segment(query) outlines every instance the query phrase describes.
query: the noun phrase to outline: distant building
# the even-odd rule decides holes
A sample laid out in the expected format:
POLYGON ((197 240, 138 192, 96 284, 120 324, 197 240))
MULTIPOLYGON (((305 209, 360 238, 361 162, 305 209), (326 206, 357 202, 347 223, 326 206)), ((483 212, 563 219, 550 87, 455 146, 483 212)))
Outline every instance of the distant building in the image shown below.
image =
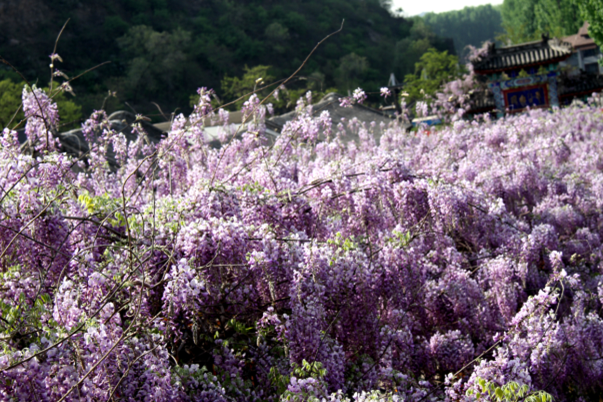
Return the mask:
POLYGON ((493 43, 489 45, 485 54, 472 62, 475 73, 486 78, 487 86, 492 95, 494 105, 500 117, 505 113, 517 113, 529 108, 546 108, 559 105, 558 80, 558 64, 571 57, 573 50, 571 44, 557 39, 550 39, 544 35, 541 40, 502 48, 498 48, 493 43))
POLYGON ((563 41, 571 44, 574 50, 570 58, 566 61, 559 64, 562 66, 571 66, 575 67, 575 73, 579 73, 581 71, 591 74, 603 73, 603 67, 598 63, 601 56, 600 50, 592 38, 588 34, 589 23, 586 21, 577 34, 576 34, 563 38, 563 41))
POLYGON ((472 62, 475 73, 482 78, 487 90, 475 93, 473 97, 473 106, 469 113, 482 113, 496 110, 498 117, 508 113, 522 112, 528 108, 546 108, 570 104, 575 99, 585 98, 595 92, 603 91, 603 69, 598 62, 601 57, 601 52, 592 39, 588 35, 588 24, 585 24, 577 34, 561 39, 551 39, 543 35, 541 40, 506 47, 498 48, 494 44, 490 44, 484 53, 477 59, 472 62))

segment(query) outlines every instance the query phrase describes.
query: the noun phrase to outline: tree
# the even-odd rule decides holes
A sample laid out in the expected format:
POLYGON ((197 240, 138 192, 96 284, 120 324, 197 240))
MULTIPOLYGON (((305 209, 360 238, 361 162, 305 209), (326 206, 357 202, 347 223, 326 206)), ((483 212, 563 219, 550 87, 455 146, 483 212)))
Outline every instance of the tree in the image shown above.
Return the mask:
POLYGON ((162 96, 168 95, 177 88, 183 79, 188 66, 188 57, 191 34, 179 28, 171 32, 158 32, 147 26, 143 25, 133 27, 122 37, 117 40, 123 55, 128 61, 127 76, 127 90, 132 98, 136 99, 142 96, 157 96, 162 89, 162 96))
POLYGON ((580 16, 577 0, 504 0, 501 10, 505 34, 498 38, 504 41, 513 44, 536 40, 543 34, 558 37, 566 36, 576 33, 584 21, 580 16))
POLYGON ((589 22, 589 34, 595 41, 599 47, 603 46, 603 0, 580 0, 580 11, 583 19, 589 22))
POLYGON ((502 21, 502 25, 505 31, 505 35, 503 37, 507 42, 518 43, 529 41, 536 37, 535 18, 534 9, 538 0, 505 0, 501 8, 502 21))
POLYGON ((316 0, 281 2, 270 0, 239 1, 229 0, 186 1, 182 0, 114 0, 83 2, 79 8, 76 0, 35 0, 41 6, 24 13, 21 9, 21 2, 4 2, 0 26, 0 54, 14 65, 32 82, 48 76, 48 54, 64 21, 72 17, 61 37, 57 51, 65 61, 63 71, 73 77, 100 63, 112 61, 72 82, 78 101, 88 113, 100 106, 107 90, 118 91, 120 102, 127 102, 140 113, 155 113, 156 109, 150 102, 157 102, 164 111, 187 107, 189 96, 202 86, 215 89, 221 98, 220 84, 224 76, 241 77, 244 73, 243 66, 271 65, 271 75, 278 79, 286 78, 297 69, 316 44, 327 35, 339 29, 344 18, 346 22, 342 32, 333 36, 319 47, 299 74, 306 76, 318 70, 324 75, 324 88, 339 86, 340 92, 358 86, 374 91, 386 84, 391 72, 400 78, 413 71, 414 65, 429 47, 447 51, 449 43, 425 30, 420 18, 405 18, 391 11, 391 0, 316 0), (351 54, 364 58, 369 66, 349 84, 339 80, 341 58, 351 54), (412 51, 406 52, 399 43, 406 39, 412 44, 412 51))
POLYGON ((290 37, 288 28, 283 26, 277 22, 272 22, 266 29, 264 33, 266 37, 270 42, 270 44, 275 51, 279 53, 284 53, 286 49, 284 45, 288 41, 290 37))
POLYGON ((556 37, 560 37, 575 34, 583 24, 583 20, 580 16, 578 4, 575 0, 539 0, 535 7, 535 11, 536 27, 539 32, 543 33, 547 33, 551 36, 556 37))
POLYGON ((340 63, 336 80, 340 88, 350 91, 357 87, 363 75, 369 69, 369 64, 366 58, 354 53, 350 53, 340 59, 340 63))
MULTIPOLYGON (((259 97, 264 97, 268 95, 275 89, 276 85, 260 90, 270 84, 274 83, 275 79, 271 72, 272 66, 259 65, 251 68, 245 65, 244 74, 240 77, 233 77, 225 76, 221 84, 221 88, 223 96, 222 102, 214 102, 214 106, 220 106, 221 103, 227 103, 237 100, 229 109, 234 110, 239 110, 248 99, 250 94, 256 90, 259 97)), ((270 99, 269 103, 272 103, 275 113, 283 113, 295 106, 299 98, 311 91, 315 100, 318 100, 328 93, 337 91, 335 88, 325 88, 325 75, 319 71, 316 71, 307 76, 298 76, 285 87, 279 87, 276 96, 270 99)), ((191 105, 196 104, 199 99, 199 95, 191 96, 191 105)))
POLYGON ((478 47, 485 41, 492 41, 503 31, 502 24, 502 19, 500 8, 488 4, 475 7, 466 7, 461 10, 439 13, 428 13, 423 18, 425 22, 433 31, 436 34, 443 37, 450 37, 453 39, 457 55, 462 56, 468 54, 467 45, 478 47))
MULTIPOLYGON (((241 78, 225 76, 221 83, 221 86, 223 95, 228 102, 235 100, 249 94, 257 89, 273 82, 275 77, 269 73, 271 66, 259 65, 252 68, 245 66, 245 72, 241 78)), ((247 97, 239 100, 234 104, 233 108, 237 110, 241 108, 244 102, 247 101, 247 97)), ((268 95, 267 89, 259 93, 264 95, 268 95)), ((274 89, 273 86, 270 90, 274 89)))
POLYGON ((419 62, 415 64, 415 73, 406 75, 404 83, 405 83, 404 89, 408 93, 410 102, 416 101, 435 94, 443 84, 460 76, 462 72, 458 62, 458 57, 453 55, 449 55, 447 51, 439 52, 435 48, 430 48, 426 53, 422 55, 419 62))

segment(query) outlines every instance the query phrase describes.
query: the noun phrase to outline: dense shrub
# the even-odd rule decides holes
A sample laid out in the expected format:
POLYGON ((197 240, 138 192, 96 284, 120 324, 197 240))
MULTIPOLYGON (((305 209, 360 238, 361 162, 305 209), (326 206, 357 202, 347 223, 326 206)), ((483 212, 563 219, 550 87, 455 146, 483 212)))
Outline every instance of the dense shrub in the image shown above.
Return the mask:
POLYGON ((329 115, 313 116, 311 105, 299 104, 297 120, 288 123, 272 146, 262 142, 264 108, 254 96, 244 106, 253 119, 244 135, 227 140, 220 150, 205 144, 202 125, 206 114, 227 121, 227 114, 211 112, 209 93, 202 90, 188 127, 183 116, 177 118, 168 136, 156 146, 147 142, 141 129, 135 142, 107 128, 103 112, 95 113, 84 125, 86 138, 95 144, 80 161, 64 155, 48 130, 58 121, 56 106, 40 92, 24 92, 29 148, 22 152, 14 132, 4 130, 0 152, 1 221, 0 225, 1 309, 0 400, 190 401, 367 400, 472 400, 464 392, 479 389, 479 381, 502 385, 511 382, 526 386, 521 391, 546 390, 558 400, 589 400, 603 391, 603 341, 601 261, 603 228, 602 113, 592 106, 550 111, 537 110, 497 121, 459 121, 430 135, 405 133, 399 126, 383 127, 378 142, 373 134, 378 128, 351 120, 360 142, 346 142, 342 125, 332 133, 329 115), (104 159, 110 150, 122 166, 111 172, 104 159))

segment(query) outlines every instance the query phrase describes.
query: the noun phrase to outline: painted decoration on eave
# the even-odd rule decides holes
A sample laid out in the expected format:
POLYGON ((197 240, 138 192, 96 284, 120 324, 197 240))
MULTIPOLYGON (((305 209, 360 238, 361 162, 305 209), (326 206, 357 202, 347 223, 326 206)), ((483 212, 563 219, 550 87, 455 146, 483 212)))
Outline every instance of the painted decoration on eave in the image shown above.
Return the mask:
POLYGON ((505 111, 509 113, 516 113, 521 112, 529 108, 546 108, 559 106, 556 75, 555 71, 544 75, 535 75, 527 77, 520 77, 505 81, 498 81, 489 83, 488 86, 493 93, 499 117, 503 115, 505 111))

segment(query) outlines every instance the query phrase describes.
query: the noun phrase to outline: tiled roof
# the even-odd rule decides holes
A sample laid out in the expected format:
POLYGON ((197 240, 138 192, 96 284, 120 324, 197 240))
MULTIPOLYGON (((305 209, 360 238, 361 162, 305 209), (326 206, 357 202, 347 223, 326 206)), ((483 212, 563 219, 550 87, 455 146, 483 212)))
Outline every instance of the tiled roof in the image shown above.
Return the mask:
POLYGON ((480 59, 473 62, 474 70, 477 73, 490 73, 529 67, 555 62, 562 61, 568 58, 572 52, 572 44, 556 39, 549 39, 544 36, 542 40, 528 43, 500 48, 496 48, 492 43, 488 49, 488 53, 480 59))
MULTIPOLYGON (((331 119, 333 133, 338 132, 338 123, 344 123, 345 133, 344 140, 358 140, 358 132, 347 124, 355 118, 359 121, 368 125, 372 122, 376 123, 374 130, 375 134, 379 136, 383 133, 379 123, 384 123, 386 127, 396 120, 380 111, 360 104, 355 104, 350 107, 342 107, 340 103, 342 96, 335 93, 329 93, 317 103, 313 104, 312 111, 313 116, 318 116, 324 111, 328 112, 331 119)), ((292 111, 279 116, 274 116, 266 121, 266 126, 271 128, 275 131, 280 132, 286 123, 298 117, 298 111, 292 111)))
POLYGON ((585 22, 584 24, 577 34, 576 34, 563 38, 563 41, 570 43, 573 47, 577 49, 592 48, 596 47, 594 40, 589 36, 588 31, 589 23, 585 22))

